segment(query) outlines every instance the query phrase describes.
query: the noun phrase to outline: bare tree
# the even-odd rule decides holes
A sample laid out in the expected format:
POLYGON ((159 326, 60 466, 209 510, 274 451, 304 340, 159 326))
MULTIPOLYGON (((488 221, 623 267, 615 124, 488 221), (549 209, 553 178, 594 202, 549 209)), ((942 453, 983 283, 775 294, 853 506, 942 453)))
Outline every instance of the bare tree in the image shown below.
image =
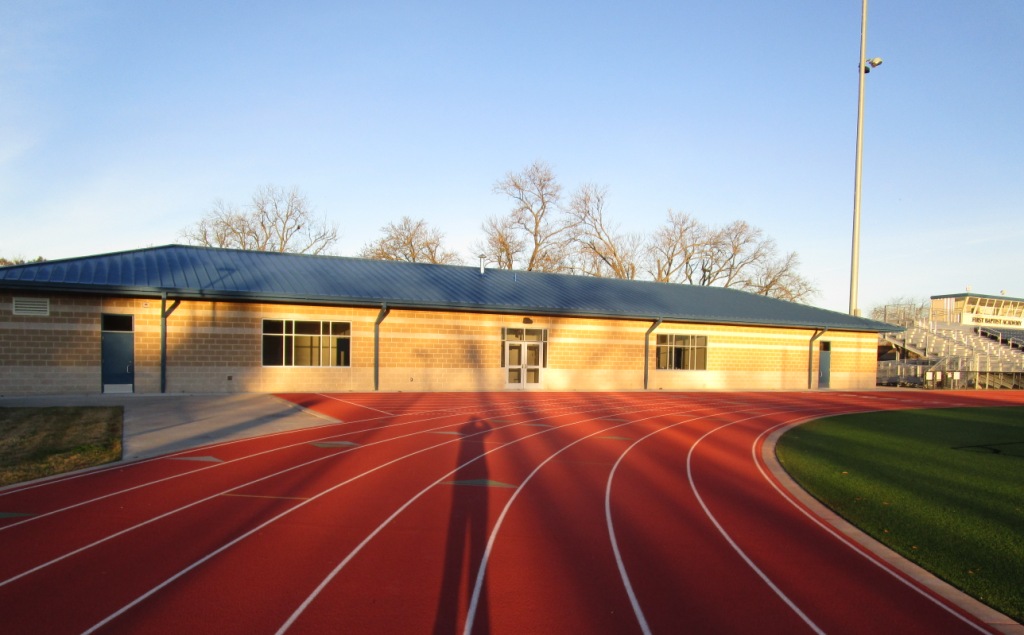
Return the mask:
POLYGON ((791 252, 781 257, 776 257, 769 255, 753 265, 753 270, 740 287, 757 294, 795 302, 805 302, 817 295, 818 291, 810 281, 797 273, 799 262, 796 252, 791 252))
POLYGON ((612 277, 622 279, 635 279, 640 269, 639 260, 644 248, 644 240, 641 234, 620 234, 615 226, 606 219, 604 212, 607 189, 590 183, 580 187, 573 195, 568 210, 568 214, 573 224, 572 234, 582 262, 582 269, 587 274, 600 277, 612 277))
POLYGON ((515 205, 507 216, 489 218, 483 225, 484 241, 475 245, 477 252, 500 267, 510 269, 516 265, 525 269, 628 279, 635 279, 645 273, 658 282, 739 288, 758 294, 799 302, 806 301, 817 294, 817 288, 797 271, 799 261, 795 252, 779 256, 776 243, 760 229, 740 220, 716 227, 704 224, 685 213, 669 211, 666 224, 649 234, 621 232, 606 214, 607 188, 587 183, 574 191, 567 205, 562 205, 561 188, 550 167, 541 162, 535 162, 521 172, 508 174, 494 185, 494 191, 509 196, 515 205))
POLYGON ((526 242, 524 236, 517 231, 511 216, 503 217, 490 217, 484 222, 483 229, 485 238, 483 243, 476 243, 474 251, 499 268, 509 270, 513 269, 515 261, 520 261, 525 250, 526 242))
POLYGON ((37 257, 37 258, 30 260, 20 257, 16 257, 12 259, 9 259, 5 257, 0 257, 0 267, 34 263, 41 263, 47 260, 41 256, 37 257))
POLYGON ((194 225, 183 230, 181 234, 185 241, 191 244, 215 247, 228 247, 249 250, 257 250, 250 218, 236 207, 219 199, 214 202, 214 208, 204 217, 194 225))
POLYGON ((869 317, 875 320, 907 325, 911 325, 916 321, 929 319, 931 311, 931 301, 927 298, 916 298, 907 296, 889 298, 884 304, 873 306, 869 311, 869 317))
POLYGON ((818 294, 814 284, 798 273, 799 258, 795 252, 779 256, 774 240, 766 236, 762 230, 742 221, 735 221, 723 227, 713 228, 705 225, 685 214, 669 211, 667 223, 653 232, 646 248, 646 270, 655 280, 661 282, 678 282, 707 286, 721 286, 741 289, 762 295, 804 303, 818 294))
POLYGON ((691 280, 697 257, 701 251, 707 230, 702 224, 687 214, 669 210, 667 223, 653 232, 646 246, 646 271, 657 282, 678 282, 691 280))
POLYGON ((561 187, 549 166, 538 160, 519 173, 510 172, 493 186, 494 192, 508 196, 513 201, 513 208, 507 217, 489 220, 483 227, 485 238, 481 251, 489 261, 511 268, 513 260, 524 270, 558 272, 567 270, 568 226, 559 216, 561 195, 561 187))
POLYGON ((444 235, 436 229, 429 227, 425 220, 413 220, 405 215, 399 223, 389 223, 381 229, 383 237, 366 245, 360 253, 360 257, 381 260, 442 264, 461 264, 462 260, 457 253, 445 249, 442 244, 444 235))
POLYGON ((770 238, 766 238, 762 230, 752 226, 744 221, 735 221, 713 232, 701 255, 700 274, 700 285, 705 286, 713 285, 727 287, 742 286, 744 274, 774 251, 774 243, 770 238))
POLYGON ((217 199, 212 210, 195 224, 181 231, 181 236, 189 244, 236 249, 313 254, 325 253, 338 241, 338 227, 324 218, 315 217, 305 196, 296 188, 287 191, 279 187, 268 185, 260 188, 253 194, 250 205, 245 210, 217 199))

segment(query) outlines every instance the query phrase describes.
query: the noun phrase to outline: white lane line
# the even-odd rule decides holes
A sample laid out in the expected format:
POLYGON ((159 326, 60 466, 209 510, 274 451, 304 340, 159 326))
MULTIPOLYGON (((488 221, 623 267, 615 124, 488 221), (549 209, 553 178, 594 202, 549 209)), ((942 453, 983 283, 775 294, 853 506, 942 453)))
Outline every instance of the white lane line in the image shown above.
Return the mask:
MULTIPOLYGON (((692 471, 692 457, 696 448, 705 438, 718 431, 739 423, 793 411, 803 410, 805 408, 795 408, 791 410, 767 412, 729 422, 707 432, 695 441, 688 452, 686 464, 688 482, 695 497, 705 514, 730 546, 737 552, 748 566, 816 633, 823 633, 771 580, 753 562, 724 529, 708 508, 696 487, 692 471)), ((621 577, 629 595, 639 624, 645 635, 651 632, 639 603, 637 599, 614 538, 613 545, 621 577)), ((620 460, 638 444, 657 434, 695 420, 705 419, 709 416, 716 416, 763 410, 763 407, 735 411, 727 413, 719 412, 677 423, 651 432, 635 442, 623 452, 620 460)), ((609 481, 606 487, 606 518, 609 525, 609 532, 613 535, 614 527, 611 521, 610 498, 611 483, 615 470, 609 476, 609 481)))
POLYGON ((85 470, 29 484, 0 491, 0 497, 65 483, 77 479, 101 475, 111 471, 120 470, 126 470, 157 461, 172 459, 197 450, 201 448, 210 450, 226 446, 285 435, 311 431, 342 425, 345 422, 338 422, 292 430, 287 430, 269 433, 258 437, 250 437, 239 439, 234 439, 180 450, 170 453, 132 461, 112 463, 90 470, 85 470))
MULTIPOLYGON (((83 633, 85 635, 96 631, 194 569, 247 538, 257 533, 278 520, 332 492, 361 478, 411 457, 447 445, 460 442, 460 439, 455 439, 420 449, 389 461, 334 485, 287 510, 271 518, 206 555, 149 590, 131 602, 105 618, 83 633)), ((347 449, 308 463, 314 463, 320 460, 352 451, 352 449, 347 449)), ((239 488, 233 488, 203 500, 215 498, 239 488)), ((497 430, 519 424, 508 424, 491 430, 497 430)), ((252 482, 257 482, 277 475, 274 474, 252 482)), ((156 519, 152 519, 142 524, 147 524, 156 519)), ((189 505, 195 505, 202 501, 198 501, 189 505)), ((289 468, 286 472, 296 468, 289 468)), ((497 448, 484 454, 495 451, 497 448)), ((445 476, 450 476, 454 471, 445 476)), ((372 444, 361 447, 368 447, 372 444)))
MULTIPOLYGON (((321 582, 299 606, 278 630, 276 635, 281 635, 287 631, 327 586, 356 555, 377 535, 400 514, 414 502, 434 488, 443 483, 464 467, 492 453, 531 438, 587 422, 598 420, 597 416, 554 427, 546 428, 507 443, 482 453, 458 466, 429 485, 411 498, 388 517, 343 559, 321 582)), ((475 604, 479 596, 479 585, 482 580, 485 563, 478 571, 478 580, 471 603, 471 610, 475 611, 475 604)), ((589 410, 576 411, 572 414, 583 414, 587 412, 616 410, 615 406, 611 406, 603 404, 589 410)), ((486 562, 487 555, 496 533, 495 529, 488 544, 484 557, 486 562)), ((532 421, 552 418, 551 414, 545 414, 532 421)), ((592 434, 600 434, 609 429, 630 424, 620 424, 592 434)), ((530 420, 511 425, 529 426, 530 420)), ((555 404, 563 404, 564 400, 556 400, 555 404)), ((521 484, 516 492, 522 488, 521 484)))
MULTIPOLYGON (((80 471, 26 484, 14 484, 0 488, 0 497, 55 485, 82 478, 100 475, 116 470, 125 470, 156 461, 172 458, 192 452, 201 447, 205 449, 213 449, 277 437, 297 434, 344 425, 352 425, 381 420, 387 417, 374 417, 349 421, 337 420, 333 422, 291 430, 284 430, 253 437, 221 441, 185 449, 162 455, 131 461, 110 464, 93 469, 80 471)), ((445 409, 439 408, 428 410, 403 412, 404 415, 423 415, 438 412, 438 418, 448 415, 455 416, 452 410, 471 408, 468 404, 445 409)), ((492 409, 508 406, 514 402, 492 403, 492 409)), ((409 425, 408 423, 395 423, 389 427, 409 425)), ((314 415, 323 417, 323 413, 311 410, 314 415)), ((285 446, 279 449, 294 447, 302 443, 285 446)), ((195 472, 187 472, 176 476, 184 476, 195 472)), ((335 435, 323 438, 328 439, 343 435, 335 435)), ((1 531, 11 526, 0 527, 1 531)), ((346 402, 359 406, 357 402, 346 402)), ((249 457, 242 457, 235 460, 242 460, 249 457)), ((329 395, 319 395, 332 399, 329 395)), ((251 456, 260 456, 262 452, 251 456)), ((353 434, 359 431, 355 431, 347 434, 353 434)))
MULTIPOLYGON (((188 448, 165 454, 137 460, 133 460, 108 464, 94 469, 81 471, 21 486, 13 486, 0 490, 0 497, 64 483, 76 479, 100 475, 116 470, 126 470, 153 462, 176 457, 195 451, 201 448, 210 450, 218 448, 281 436, 297 434, 345 425, 378 420, 380 417, 376 418, 350 422, 338 421, 289 430, 276 431, 254 437, 250 437, 220 441, 188 448)), ((318 417, 321 413, 315 413, 318 417)))
MULTIPOLYGON (((184 477, 198 474, 207 470, 225 466, 265 455, 314 443, 375 431, 387 430, 460 415, 444 409, 435 409, 436 416, 419 418, 412 421, 391 424, 370 429, 354 430, 276 447, 215 464, 161 478, 102 495, 47 512, 41 513, 0 527, 0 532, 123 494, 184 477)), ((303 430, 284 431, 253 438, 228 441, 203 448, 208 449, 250 441, 259 438, 265 439, 270 437, 341 425, 351 426, 379 421, 389 417, 372 417, 340 424, 329 424, 303 430)), ((181 455, 197 450, 193 448, 175 453, 152 458, 133 463, 128 466, 114 465, 108 469, 121 469, 159 460, 182 458, 181 455)), ((482 412, 502 411, 503 406, 496 405, 482 412)), ((444 429, 452 426, 442 426, 423 433, 444 429)), ((406 438, 411 435, 403 435, 390 440, 406 438)), ((78 476, 87 476, 98 472, 91 472, 78 476)), ((522 412, 533 412, 532 407, 522 412)), ((24 488, 17 491, 24 491, 31 488, 24 488)), ((331 455, 323 458, 330 458, 335 455, 331 455)), ((516 412, 512 414, 523 414, 516 412)))
MULTIPOLYGON (((408 500, 387 518, 348 554, 321 582, 297 608, 278 630, 276 635, 281 635, 286 632, 327 586, 356 555, 377 535, 400 514, 412 504, 428 492, 448 480, 461 469, 497 451, 522 442, 528 439, 598 419, 594 417, 540 430, 482 453, 458 466, 423 489, 408 500)), ((598 407, 588 412, 605 409, 598 407)), ((522 425, 530 422, 522 422, 514 425, 522 425)), ((521 484, 516 492, 522 488, 521 484)), ((551 416, 537 418, 550 418, 551 416)))
MULTIPOLYGON (((473 628, 488 564, 499 531, 512 505, 526 486, 543 467, 563 452, 580 443, 591 438, 605 433, 610 430, 631 425, 632 421, 613 425, 580 438, 561 448, 549 456, 532 470, 512 494, 499 516, 489 536, 475 579, 463 631, 464 635, 470 634, 473 628)), ((596 418, 589 421, 601 421, 601 418, 596 418)), ((652 415, 652 418, 662 415, 652 415)))
MULTIPOLYGON (((110 498, 188 476, 196 475, 207 470, 223 467, 261 456, 318 442, 368 432, 369 430, 363 429, 332 435, 309 441, 292 443, 195 469, 150 481, 112 492, 36 515, 28 519, 0 527, 0 532, 25 524, 110 498)), ((453 416, 449 414, 440 414, 435 417, 425 418, 403 423, 395 423, 372 429, 373 431, 386 430, 453 416)), ((179 455, 195 449, 153 458, 148 461, 184 458, 179 455)), ((345 425, 368 423, 382 419, 382 416, 353 422, 345 425)), ((389 440, 405 438, 411 435, 403 435, 389 440)), ((321 458, 332 458, 334 454, 321 458)), ((443 426, 439 429, 451 426, 443 426)))
POLYGON ((781 496, 801 513, 826 532, 882 570, 933 603, 979 632, 986 633, 991 632, 952 608, 915 582, 879 559, 857 543, 838 531, 799 502, 793 495, 786 491, 769 475, 764 466, 764 460, 757 451, 760 441, 780 429, 787 429, 813 420, 846 414, 862 413, 859 409, 844 413, 829 413, 818 416, 806 417, 796 420, 779 424, 762 432, 754 441, 751 447, 752 458, 762 476, 773 488, 781 496))
POLYGON ((394 413, 388 412, 381 410, 362 404, 321 393, 317 393, 317 396, 349 405, 383 414, 389 416, 398 416, 394 413))
POLYGON ((223 495, 226 497, 251 498, 273 500, 307 500, 308 497, 279 496, 265 495, 247 494, 231 493, 223 495))
MULTIPOLYGON (((634 419, 605 428, 581 438, 562 448, 550 456, 536 467, 520 485, 507 502, 498 518, 489 538, 480 565, 478 569, 463 631, 464 635, 471 633, 475 620, 475 616, 479 603, 487 568, 496 538, 505 518, 513 503, 526 485, 539 471, 543 467, 562 452, 582 441, 602 435, 611 430, 660 417, 669 416, 675 416, 709 407, 704 404, 695 404, 693 410, 680 413, 669 413, 661 412, 638 419, 634 419)), ((627 583, 627 593, 635 610, 639 605, 635 601, 635 596, 627 583)), ((632 410, 629 414, 635 414, 641 412, 651 412, 655 408, 647 408, 642 410, 632 410)), ((608 414, 593 420, 602 421, 608 421, 608 414)), ((647 625, 641 614, 639 618, 642 628, 647 625)), ((616 550, 618 546, 612 545, 616 550)), ((644 632, 649 634, 649 629, 644 632)), ((624 571, 620 566, 620 572, 624 571)), ((616 560, 621 562, 620 557, 616 560)))
POLYGON ((784 410, 732 422, 718 427, 702 435, 691 447, 688 453, 686 462, 687 474, 691 489, 704 512, 727 542, 745 562, 762 580, 813 632, 824 635, 824 631, 813 622, 753 561, 739 546, 711 512, 699 492, 693 479, 692 460, 695 450, 703 440, 714 433, 743 421, 771 416, 788 412, 784 410))
MULTIPOLYGON (((17 580, 118 537, 201 504, 221 497, 246 487, 322 461, 325 461, 346 453, 431 432, 428 430, 415 432, 370 443, 354 448, 346 448, 284 469, 216 493, 153 517, 59 556, 15 575, 0 582, 0 588, 17 580)), ((206 467, 183 474, 159 480, 153 483, 170 480, 177 477, 223 466, 229 464, 227 462, 206 467)), ((111 494, 71 506, 58 511, 63 511, 112 496, 111 494)), ((440 447, 458 440, 453 440, 438 444, 430 448, 440 447)), ((142 485, 122 490, 125 492, 141 488, 147 485, 142 485)), ((420 421, 401 424, 394 424, 386 428, 421 422, 420 421)), ((23 524, 28 520, 15 523, 7 527, 23 524)), ((276 448, 259 454, 269 453, 282 448, 276 448)), ((440 415, 434 418, 443 418, 450 415, 440 415)), ((51 512, 45 515, 52 515, 58 512, 51 512)), ((257 454, 244 458, 253 458, 257 454)), ((459 423, 450 425, 462 425, 459 423)))
MULTIPOLYGON (((432 412, 450 412, 462 409, 469 409, 472 411, 479 407, 479 402, 471 400, 464 403, 460 403, 456 402, 446 407, 439 407, 432 404, 427 404, 428 409, 424 410, 405 410, 406 403, 400 402, 392 404, 404 409, 399 413, 388 412, 358 402, 344 399, 330 394, 320 393, 315 393, 320 397, 331 400, 395 417, 407 415, 413 415, 424 414, 432 412)), ((497 407, 509 406, 522 408, 523 404, 516 404, 513 400, 503 403, 497 403, 493 405, 497 407)), ((539 402, 542 403, 547 403, 551 400, 539 402)))
POLYGON ((88 635, 96 631, 125 613, 194 569, 264 528, 321 497, 367 475, 410 457, 457 441, 453 440, 419 450, 394 459, 339 483, 297 504, 293 507, 267 520, 202 557, 144 593, 83 632, 83 635, 88 635))
MULTIPOLYGON (((721 416, 723 412, 717 411, 702 416, 690 418, 653 431, 636 440, 622 452, 609 473, 605 490, 605 516, 612 549, 623 585, 643 635, 650 635, 651 631, 633 587, 620 551, 612 517, 611 506, 611 491, 613 482, 620 465, 628 454, 641 442, 654 435, 675 427, 716 416, 721 416)), ((733 414, 754 411, 759 409, 736 410, 725 414, 733 414)), ((688 413, 680 412, 673 416, 680 416, 688 413)))

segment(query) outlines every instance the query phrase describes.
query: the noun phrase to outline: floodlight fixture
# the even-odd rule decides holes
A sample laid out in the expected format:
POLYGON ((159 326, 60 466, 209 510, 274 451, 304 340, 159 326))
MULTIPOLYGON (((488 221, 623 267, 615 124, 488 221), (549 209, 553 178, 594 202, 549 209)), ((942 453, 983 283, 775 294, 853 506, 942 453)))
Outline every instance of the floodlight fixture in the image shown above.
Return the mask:
POLYGON ((863 71, 865 74, 870 72, 872 68, 875 68, 882 64, 883 62, 882 58, 878 57, 873 57, 875 58, 866 59, 862 65, 863 71))

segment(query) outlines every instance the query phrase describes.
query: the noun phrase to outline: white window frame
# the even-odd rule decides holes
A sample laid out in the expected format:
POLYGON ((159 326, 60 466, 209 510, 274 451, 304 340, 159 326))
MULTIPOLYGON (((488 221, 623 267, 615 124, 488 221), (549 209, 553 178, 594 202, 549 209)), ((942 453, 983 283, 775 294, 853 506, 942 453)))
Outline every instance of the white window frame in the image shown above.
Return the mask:
POLYGON ((312 320, 263 318, 261 329, 261 366, 266 367, 309 368, 348 368, 352 366, 351 352, 352 326, 350 321, 336 320, 312 320), (276 352, 268 348, 268 343, 280 339, 280 363, 267 363, 269 353, 273 356, 276 352), (338 359, 340 344, 345 341, 344 358, 338 359), (280 333, 268 328, 270 324, 281 324, 280 333), (314 329, 318 333, 304 333, 299 331, 314 329), (310 346, 314 337, 317 341, 315 346, 310 346), (315 356, 317 363, 312 363, 315 356))
POLYGON ((659 334, 656 341, 655 360, 655 369, 661 371, 707 371, 709 339, 706 335, 698 335, 673 333, 671 334, 659 334))

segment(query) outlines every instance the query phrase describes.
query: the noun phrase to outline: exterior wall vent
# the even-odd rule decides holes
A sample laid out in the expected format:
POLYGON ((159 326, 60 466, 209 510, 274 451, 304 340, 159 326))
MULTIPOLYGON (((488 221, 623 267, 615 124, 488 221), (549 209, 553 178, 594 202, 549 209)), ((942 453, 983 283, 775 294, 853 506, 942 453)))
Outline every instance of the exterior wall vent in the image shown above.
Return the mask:
POLYGON ((33 298, 15 297, 13 300, 13 314, 21 316, 36 316, 45 317, 50 315, 49 298, 33 298))

